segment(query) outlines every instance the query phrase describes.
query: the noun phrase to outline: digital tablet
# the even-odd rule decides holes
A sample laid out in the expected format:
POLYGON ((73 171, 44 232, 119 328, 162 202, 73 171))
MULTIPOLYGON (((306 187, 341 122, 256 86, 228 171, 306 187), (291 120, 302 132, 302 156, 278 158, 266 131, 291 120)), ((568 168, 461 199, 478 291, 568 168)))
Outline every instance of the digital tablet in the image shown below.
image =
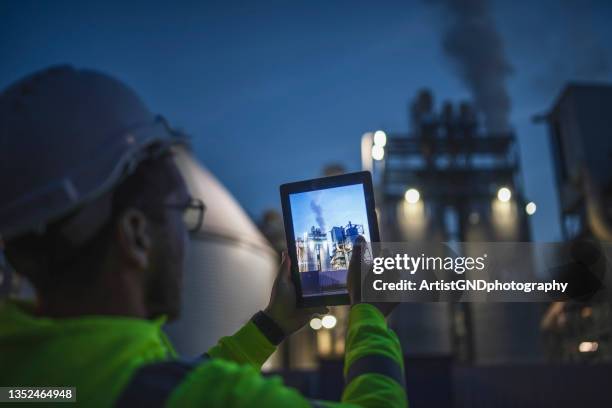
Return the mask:
POLYGON ((360 234, 368 243, 380 241, 370 172, 360 172, 284 184, 280 186, 280 191, 287 241, 288 253, 291 259, 292 276, 297 292, 297 302, 299 307, 349 304, 347 285, 348 268, 355 240, 360 234))

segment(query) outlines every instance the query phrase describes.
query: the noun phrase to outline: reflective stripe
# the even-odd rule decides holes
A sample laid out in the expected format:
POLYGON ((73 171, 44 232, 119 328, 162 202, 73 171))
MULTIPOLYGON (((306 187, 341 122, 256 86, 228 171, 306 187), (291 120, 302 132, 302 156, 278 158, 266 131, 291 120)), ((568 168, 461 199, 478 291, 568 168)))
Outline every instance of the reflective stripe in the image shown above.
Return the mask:
POLYGON ((405 386, 404 374, 400 365, 400 364, 391 358, 383 355, 367 355, 353 362, 349 368, 346 377, 346 383, 347 385, 355 378, 363 374, 380 374, 392 378, 403 387, 405 386))
POLYGON ((137 370, 128 384, 119 397, 116 402, 116 407, 132 407, 139 406, 155 408, 156 407, 164 407, 167 400, 176 387, 181 384, 188 374, 201 363, 209 359, 207 355, 203 355, 202 357, 191 360, 179 360, 159 362, 145 365, 137 370))

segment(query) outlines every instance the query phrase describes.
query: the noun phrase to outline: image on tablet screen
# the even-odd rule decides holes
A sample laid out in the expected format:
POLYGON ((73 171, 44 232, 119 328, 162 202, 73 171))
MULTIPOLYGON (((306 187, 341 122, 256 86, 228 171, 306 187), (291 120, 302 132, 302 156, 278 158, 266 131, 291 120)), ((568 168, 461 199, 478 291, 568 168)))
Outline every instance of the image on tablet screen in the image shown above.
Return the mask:
POLYGON ((351 257, 355 239, 361 234, 369 244, 370 238, 364 190, 362 183, 305 192, 289 194, 298 264, 303 297, 347 293, 346 287, 348 267, 351 257))

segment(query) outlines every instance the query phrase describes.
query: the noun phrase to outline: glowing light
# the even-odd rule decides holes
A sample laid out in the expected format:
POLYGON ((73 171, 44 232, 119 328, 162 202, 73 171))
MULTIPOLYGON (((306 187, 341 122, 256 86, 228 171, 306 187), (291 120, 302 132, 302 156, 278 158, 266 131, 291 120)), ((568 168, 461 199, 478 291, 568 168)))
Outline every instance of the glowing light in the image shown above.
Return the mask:
POLYGON ((420 194, 418 190, 414 188, 411 188, 406 191, 405 195, 405 199, 408 203, 413 204, 417 203, 418 202, 420 198, 420 194))
POLYGON ((314 330, 320 330, 322 327, 322 320, 319 318, 315 317, 310 320, 310 327, 314 330))
POLYGON ((333 349, 332 332, 327 330, 321 330, 317 332, 317 349, 319 354, 323 356, 331 355, 333 349))
POLYGON ((595 341, 584 341, 580 343, 578 348, 581 353, 592 352, 593 352, 597 351, 598 347, 598 343, 595 341))
POLYGON ((322 326, 327 329, 330 329, 336 326, 337 320, 333 315, 326 315, 322 318, 321 323, 322 321, 322 326))
POLYGON ((525 210, 528 215, 532 215, 536 212, 537 208, 536 204, 534 202, 530 202, 525 206, 525 210))
POLYGON ((387 136, 385 132, 381 130, 379 130, 374 133, 374 144, 377 146, 384 147, 386 144, 387 140, 387 136))
POLYGON ((497 198, 502 202, 507 202, 511 199, 512 195, 511 191, 508 187, 503 187, 498 190, 497 194, 497 198))
POLYGON ((374 144, 376 145, 372 146, 372 158, 375 160, 379 161, 383 159, 384 157, 384 149, 382 146, 374 144))
POLYGON ((420 241, 425 239, 425 235, 427 223, 423 200, 419 200, 416 204, 409 204, 406 200, 402 200, 398 202, 396 210, 397 214, 397 218, 401 233, 405 236, 415 240, 420 241))

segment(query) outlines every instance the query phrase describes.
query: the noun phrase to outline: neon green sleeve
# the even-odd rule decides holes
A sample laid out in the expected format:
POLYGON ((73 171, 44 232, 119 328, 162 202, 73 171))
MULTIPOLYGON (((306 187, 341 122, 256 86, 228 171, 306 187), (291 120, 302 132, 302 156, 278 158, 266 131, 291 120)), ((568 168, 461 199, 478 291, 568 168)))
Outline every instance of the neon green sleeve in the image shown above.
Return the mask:
POLYGON ((368 304, 357 304, 351 308, 349 319, 349 326, 346 339, 344 373, 347 384, 342 396, 342 402, 365 407, 407 407, 407 399, 404 387, 404 375, 403 356, 399 340, 393 331, 388 328, 384 316, 376 307, 368 304))
POLYGON ((297 391, 284 385, 280 377, 264 377, 253 367, 246 365, 241 365, 221 359, 215 359, 203 364, 188 375, 169 397, 166 407, 175 407, 196 406, 229 408, 236 407, 286 407, 305 408, 311 406, 310 402, 297 391))
POLYGON ((253 322, 250 321, 233 335, 221 338, 217 345, 216 345, 207 352, 210 357, 234 362, 241 365, 247 364, 259 371, 264 363, 276 349, 276 348, 261 332, 253 322))
POLYGON ((347 385, 343 393, 341 402, 313 401, 306 398, 294 389, 285 386, 279 377, 264 378, 258 371, 259 366, 274 348, 252 322, 248 324, 232 336, 224 338, 208 353, 217 358, 203 364, 192 372, 170 397, 167 405, 173 407, 198 405, 228 407, 248 407, 255 403, 259 406, 281 406, 300 407, 317 406, 340 407, 407 407, 407 400, 403 385, 403 360, 399 341, 393 332, 387 328, 384 317, 375 307, 365 304, 353 306, 350 314, 346 345, 345 370, 347 385))

